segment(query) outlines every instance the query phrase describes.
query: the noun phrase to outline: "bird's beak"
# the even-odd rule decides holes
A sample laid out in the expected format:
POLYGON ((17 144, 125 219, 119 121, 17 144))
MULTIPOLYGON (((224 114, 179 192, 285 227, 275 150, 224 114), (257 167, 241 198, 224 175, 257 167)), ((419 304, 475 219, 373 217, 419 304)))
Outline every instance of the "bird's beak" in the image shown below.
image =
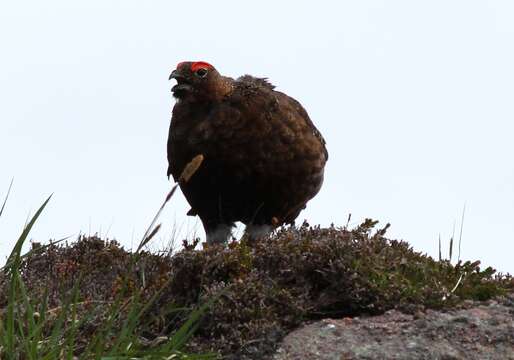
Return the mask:
POLYGON ((174 70, 170 75, 169 80, 173 79, 177 80, 177 84, 170 89, 176 98, 180 98, 184 97, 187 93, 193 92, 193 88, 184 74, 178 70, 174 70))
POLYGON ((184 79, 184 76, 177 70, 173 70, 169 77, 169 80, 174 79, 184 79))

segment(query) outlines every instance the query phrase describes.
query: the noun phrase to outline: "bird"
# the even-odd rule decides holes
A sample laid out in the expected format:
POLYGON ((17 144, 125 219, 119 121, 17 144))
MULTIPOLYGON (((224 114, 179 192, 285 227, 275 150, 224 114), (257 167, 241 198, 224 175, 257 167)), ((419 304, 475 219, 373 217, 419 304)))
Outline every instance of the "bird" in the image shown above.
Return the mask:
POLYGON ((325 140, 311 120, 307 112, 297 100, 279 91, 265 78, 244 75, 236 79, 221 75, 214 66, 204 61, 183 61, 178 64, 169 77, 177 82, 171 90, 176 101, 172 111, 167 144, 168 174, 177 182, 185 167, 195 156, 203 155, 203 163, 189 181, 180 183, 180 188, 191 207, 186 215, 199 216, 205 231, 207 244, 226 244, 231 237, 236 222, 242 222, 250 239, 258 239, 271 233, 276 227, 286 224, 292 224, 306 205, 319 191, 323 182, 325 165, 329 157, 325 140))

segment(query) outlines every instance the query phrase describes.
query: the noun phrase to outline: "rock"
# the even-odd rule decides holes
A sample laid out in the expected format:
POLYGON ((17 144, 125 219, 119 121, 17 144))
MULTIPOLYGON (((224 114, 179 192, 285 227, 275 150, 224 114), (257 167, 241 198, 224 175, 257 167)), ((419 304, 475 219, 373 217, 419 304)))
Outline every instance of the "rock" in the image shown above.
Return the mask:
POLYGON ((377 359, 446 359, 496 359, 501 360, 514 359, 514 295, 486 303, 474 303, 462 308, 444 312, 430 310, 412 315, 393 310, 379 316, 359 318, 327 319, 304 326, 288 334, 283 340, 273 358, 274 360, 319 359, 328 360, 377 359))

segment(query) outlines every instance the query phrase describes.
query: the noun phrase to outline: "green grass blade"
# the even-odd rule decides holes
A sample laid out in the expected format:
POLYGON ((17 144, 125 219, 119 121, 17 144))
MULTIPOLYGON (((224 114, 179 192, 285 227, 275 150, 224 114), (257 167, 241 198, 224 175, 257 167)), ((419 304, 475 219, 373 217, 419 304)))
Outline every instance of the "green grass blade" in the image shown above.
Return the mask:
POLYGON ((69 307, 69 301, 65 301, 62 307, 61 312, 57 320, 53 326, 48 343, 48 353, 44 359, 56 359, 59 357, 60 347, 59 345, 64 328, 66 317, 69 307))
POLYGON ((2 205, 0 209, 0 217, 1 217, 5 208, 7 201, 9 197, 10 193, 13 184, 13 180, 15 179, 11 179, 11 180, 7 193, 5 197, 2 205))
MULTIPOLYGON (((120 312, 122 303, 123 296, 121 295, 116 298, 114 302, 111 306, 109 310, 103 323, 103 326, 96 330, 95 335, 91 339, 88 345, 83 353, 82 358, 86 359, 93 358, 98 359, 102 354, 105 348, 106 344, 106 339, 112 332, 114 322, 120 312)), ((124 293, 123 289, 121 293, 124 293)))
POLYGON ((12 270, 18 270, 21 258, 20 254, 23 245, 27 238, 32 228, 44 209, 46 207, 52 196, 51 194, 46 200, 40 207, 36 212, 29 222, 25 227, 22 233, 16 243, 4 267, 6 270, 7 268, 12 275, 12 270))
POLYGON ((172 352, 180 351, 186 343, 192 336, 198 327, 201 319, 205 313, 208 308, 217 300, 217 297, 214 297, 207 302, 191 313, 188 319, 171 338, 164 348, 165 351, 172 352))
POLYGON ((72 360, 73 358, 75 343, 77 332, 78 326, 78 322, 76 318, 77 316, 77 304, 79 300, 79 285, 81 282, 80 280, 75 283, 72 293, 71 298, 73 298, 72 304, 71 309, 72 307, 71 316, 71 328, 69 332, 65 336, 65 341, 67 349, 66 354, 66 360, 72 360))
POLYGON ((133 297, 131 301, 130 308, 126 318, 122 326, 121 331, 117 336, 117 338, 109 353, 112 356, 116 354, 125 352, 126 348, 130 342, 132 342, 134 332, 139 322, 140 318, 140 314, 139 293, 136 293, 133 297))
POLYGON ((8 300, 7 312, 6 323, 6 341, 5 343, 6 353, 9 360, 14 352, 15 344, 15 326, 14 305, 16 302, 16 287, 15 272, 11 276, 9 289, 8 300))
POLYGON ((37 359, 37 344, 38 338, 33 336, 37 333, 36 332, 37 326, 36 325, 34 313, 35 312, 34 308, 30 302, 25 286, 21 277, 18 280, 19 287, 21 298, 23 301, 25 308, 26 321, 27 331, 27 336, 24 336, 24 341, 28 359, 37 359))

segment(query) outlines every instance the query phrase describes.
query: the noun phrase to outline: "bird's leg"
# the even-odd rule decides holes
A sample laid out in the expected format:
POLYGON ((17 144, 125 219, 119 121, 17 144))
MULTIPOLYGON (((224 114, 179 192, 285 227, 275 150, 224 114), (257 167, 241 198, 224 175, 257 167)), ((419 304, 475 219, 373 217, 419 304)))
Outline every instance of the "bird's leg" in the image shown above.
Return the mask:
POLYGON ((233 224, 217 224, 213 225, 209 224, 210 225, 203 224, 206 232, 206 240, 208 244, 226 244, 232 234, 232 230, 233 224))
POLYGON ((252 242, 256 240, 266 236, 273 231, 273 227, 272 225, 264 224, 248 224, 245 229, 246 234, 248 234, 249 240, 252 242))

